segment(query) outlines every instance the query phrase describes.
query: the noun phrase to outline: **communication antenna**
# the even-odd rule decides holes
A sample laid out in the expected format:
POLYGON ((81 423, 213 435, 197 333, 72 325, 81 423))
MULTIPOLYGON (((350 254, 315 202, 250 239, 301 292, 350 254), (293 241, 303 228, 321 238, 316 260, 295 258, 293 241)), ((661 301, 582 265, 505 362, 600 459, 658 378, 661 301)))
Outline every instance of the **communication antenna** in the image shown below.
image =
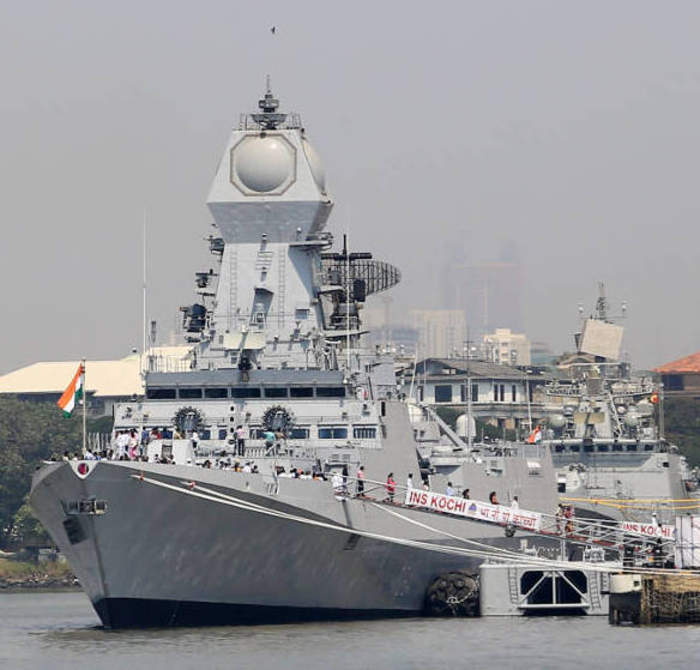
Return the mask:
POLYGON ((144 207, 143 214, 142 247, 143 255, 143 262, 142 309, 142 334, 143 338, 142 347, 142 354, 145 355, 148 348, 147 301, 147 261, 146 238, 147 216, 147 211, 144 207))

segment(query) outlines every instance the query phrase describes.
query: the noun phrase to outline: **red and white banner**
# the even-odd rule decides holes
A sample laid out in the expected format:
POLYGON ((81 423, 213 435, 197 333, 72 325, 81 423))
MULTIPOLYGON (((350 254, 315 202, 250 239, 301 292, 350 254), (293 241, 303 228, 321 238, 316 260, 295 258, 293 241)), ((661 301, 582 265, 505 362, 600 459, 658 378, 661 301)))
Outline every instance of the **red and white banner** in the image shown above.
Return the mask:
POLYGON ((537 531, 541 528, 542 514, 521 510, 515 510, 507 506, 493 505, 479 501, 414 489, 407 489, 405 503, 408 506, 427 508, 431 510, 479 520, 493 522, 504 525, 509 525, 528 530, 537 531))
POLYGON ((622 529, 624 532, 633 533, 648 537, 657 537, 670 540, 674 538, 674 526, 670 525, 660 525, 653 523, 642 523, 626 521, 622 523, 622 529))

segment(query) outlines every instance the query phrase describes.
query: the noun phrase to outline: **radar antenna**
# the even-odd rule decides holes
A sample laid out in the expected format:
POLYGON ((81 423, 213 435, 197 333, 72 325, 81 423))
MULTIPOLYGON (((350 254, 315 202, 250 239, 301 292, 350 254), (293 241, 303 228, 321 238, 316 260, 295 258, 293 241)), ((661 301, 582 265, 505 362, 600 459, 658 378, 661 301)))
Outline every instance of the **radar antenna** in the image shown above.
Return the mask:
POLYGON ((266 75, 266 92, 263 97, 258 102, 258 106, 262 113, 254 113, 251 115, 254 121, 259 124, 262 128, 271 130, 276 128, 285 121, 287 115, 283 113, 278 113, 279 100, 274 97, 271 87, 270 75, 266 75))

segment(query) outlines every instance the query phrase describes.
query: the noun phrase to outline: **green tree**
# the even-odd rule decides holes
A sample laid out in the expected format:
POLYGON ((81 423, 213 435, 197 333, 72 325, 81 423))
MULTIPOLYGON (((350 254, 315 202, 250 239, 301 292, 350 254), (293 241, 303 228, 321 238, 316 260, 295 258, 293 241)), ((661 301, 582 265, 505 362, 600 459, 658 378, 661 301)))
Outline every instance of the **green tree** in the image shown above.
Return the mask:
POLYGON ((680 450, 686 457, 691 466, 700 466, 700 402, 692 398, 670 397, 665 400, 664 405, 665 433, 668 441, 679 446, 680 450))
MULTIPOLYGON (((0 397, 0 546, 4 546, 8 541, 16 536, 15 525, 18 521, 25 525, 30 520, 27 515, 16 516, 25 502, 31 483, 31 475, 41 464, 43 460, 69 452, 79 452, 82 444, 82 418, 78 412, 66 419, 53 402, 40 403, 20 400, 12 397, 0 397)), ((89 420, 88 431, 105 432, 105 427, 89 420)))

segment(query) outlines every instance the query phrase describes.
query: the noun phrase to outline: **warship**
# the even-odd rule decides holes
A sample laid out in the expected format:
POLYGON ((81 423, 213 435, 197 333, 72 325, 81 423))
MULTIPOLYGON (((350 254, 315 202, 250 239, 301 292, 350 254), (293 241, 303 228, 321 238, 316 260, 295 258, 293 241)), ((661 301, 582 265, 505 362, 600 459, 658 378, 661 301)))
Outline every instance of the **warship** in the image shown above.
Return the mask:
MULTIPOLYGON (((363 350, 362 306, 370 295, 392 288, 400 279, 399 269, 364 252, 333 248, 333 236, 325 229, 332 207, 322 163, 296 113, 282 113, 269 85, 255 112, 242 115, 227 144, 207 199, 216 233, 207 239, 216 266, 196 274, 197 302, 182 308, 183 323, 191 349, 184 366, 146 355, 143 397, 115 406, 115 435, 128 431, 145 436, 137 454, 116 451, 103 458, 48 463, 34 474, 30 504, 69 562, 105 627, 192 625, 417 614, 423 611, 427 589, 442 573, 475 571, 489 552, 511 550, 522 546, 513 529, 402 504, 404 486, 437 491, 449 483, 426 467, 418 451, 419 432, 431 429, 431 417, 405 399, 397 386, 392 358, 380 350, 363 350)), ((460 474, 474 499, 518 497, 523 509, 553 511, 556 506, 556 479, 551 457, 545 448, 532 447, 461 465, 460 474)))
MULTIPOLYGON (((651 373, 634 372, 631 365, 621 358, 621 346, 624 330, 618 319, 611 316, 605 286, 601 282, 595 307, 589 318, 582 318, 582 327, 574 337, 577 352, 559 365, 557 377, 543 388, 546 419, 541 431, 542 443, 550 450, 557 475, 557 488, 563 502, 575 505, 579 514, 637 521, 668 521, 674 517, 676 507, 688 510, 687 501, 696 485, 686 460, 677 447, 666 440, 664 433, 664 402, 663 387, 651 373)), ((627 310, 623 302, 622 315, 627 310)))

